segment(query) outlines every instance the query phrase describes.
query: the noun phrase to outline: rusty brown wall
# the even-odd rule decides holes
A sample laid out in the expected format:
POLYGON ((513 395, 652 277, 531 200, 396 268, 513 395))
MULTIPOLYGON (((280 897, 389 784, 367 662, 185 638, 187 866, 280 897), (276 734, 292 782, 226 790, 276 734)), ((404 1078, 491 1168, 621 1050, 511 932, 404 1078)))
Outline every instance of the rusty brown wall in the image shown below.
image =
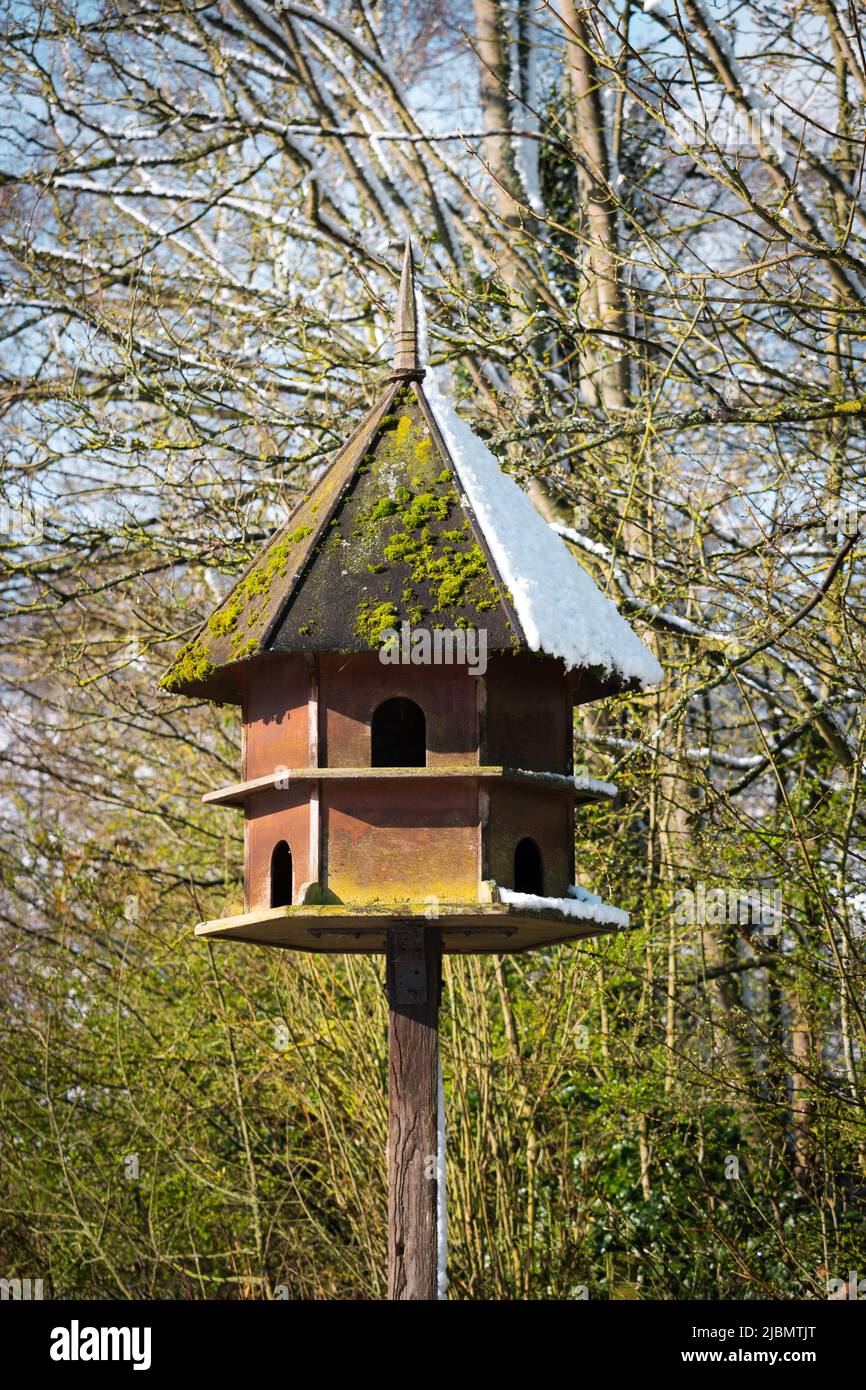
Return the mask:
POLYGON ((293 896, 296 901, 300 886, 310 880, 310 833, 309 784, 298 784, 290 789, 269 791, 259 794, 248 803, 245 830, 245 869, 247 910, 270 907, 270 866, 273 849, 280 840, 286 840, 291 848, 293 863, 293 896))
MULTIPOLYGON (((341 767, 370 765, 370 721, 374 710, 383 700, 399 695, 414 699, 426 713, 428 764, 479 763, 478 679, 461 667, 383 666, 374 653, 350 656, 326 655, 319 658, 319 764, 341 767)), ((484 683, 485 763, 560 772, 570 771, 572 754, 572 718, 570 696, 560 663, 531 657, 492 655, 484 683)), ((251 675, 246 700, 246 764, 242 774, 249 779, 266 775, 279 766, 296 767, 309 765, 309 674, 304 656, 265 661, 251 675)))
POLYGON ((442 783, 360 781, 323 783, 323 824, 325 828, 327 891, 342 901, 371 902, 377 899, 419 901, 434 897, 449 901, 477 901, 479 880, 478 849, 477 785, 468 781, 442 783))
POLYGON ((572 762, 572 713, 571 698, 561 663, 553 660, 522 656, 491 655, 487 671, 486 760, 490 765, 501 765, 537 771, 544 770, 564 773, 570 771, 572 762))
POLYGON ((496 782, 490 786, 490 802, 488 832, 488 873, 500 886, 513 888, 514 851, 519 841, 527 836, 535 840, 541 852, 544 870, 544 892, 546 896, 563 897, 573 880, 574 862, 574 828, 573 809, 569 799, 557 793, 550 793, 496 782))
POLYGON ((309 676, 305 657, 300 656, 274 657, 256 664, 256 669, 250 674, 244 708, 245 732, 245 764, 241 775, 249 780, 272 773, 278 766, 301 767, 308 765, 309 729, 308 703, 309 691, 309 676))
MULTIPOLYGON (((380 701, 400 694, 417 701, 426 714, 428 766, 479 763, 479 725, 486 735, 485 763, 562 772, 571 767, 571 706, 560 663, 526 657, 492 656, 484 684, 460 667, 390 667, 367 653, 352 656, 324 655, 319 659, 318 694, 319 765, 341 767, 370 766, 370 718, 380 701)), ((341 901, 410 900, 476 901, 482 868, 478 785, 466 780, 435 784, 412 779, 380 781, 321 782, 322 871, 328 891, 341 901)), ((264 661, 252 675, 246 699, 245 779, 266 776, 278 768, 310 765, 309 668, 303 655, 264 661)), ((494 782, 486 784, 490 800, 484 875, 511 887, 514 846, 527 834, 538 842, 544 861, 546 894, 561 897, 573 878, 573 811, 563 796, 494 782)), ((310 783, 258 795, 248 804, 246 831, 247 902, 250 909, 269 906, 271 853, 281 838, 292 848, 295 890, 314 876, 310 843, 310 783)))
POLYGON ((478 679, 468 674, 464 666, 384 666, 374 653, 351 656, 323 655, 320 659, 320 688, 322 759, 333 767, 370 766, 370 723, 374 709, 387 698, 401 696, 415 700, 426 714, 428 765, 478 762, 477 706, 478 679))

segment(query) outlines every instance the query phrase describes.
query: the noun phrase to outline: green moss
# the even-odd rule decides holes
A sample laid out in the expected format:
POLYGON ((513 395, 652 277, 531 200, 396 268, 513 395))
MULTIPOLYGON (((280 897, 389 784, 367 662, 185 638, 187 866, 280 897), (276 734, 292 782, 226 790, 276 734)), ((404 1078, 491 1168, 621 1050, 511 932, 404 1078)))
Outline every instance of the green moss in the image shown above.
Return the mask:
POLYGON ((410 565, 414 565, 419 557, 422 545, 420 541, 406 532, 399 532, 392 536, 384 548, 384 555, 387 561, 392 564, 404 563, 410 565))
POLYGON ((356 634, 367 645, 378 646, 384 628, 398 626, 402 616, 417 626, 436 617, 445 625, 476 626, 479 612, 497 607, 500 596, 461 509, 454 472, 445 465, 410 393, 396 402, 356 474, 356 485, 340 515, 340 526, 329 527, 321 543, 322 557, 327 557, 331 579, 348 574, 360 588, 374 575, 378 579, 361 590, 353 620, 356 634), (341 545, 343 535, 350 537, 349 544, 341 545))
POLYGON ((216 636, 223 636, 232 631, 243 608, 243 601, 236 596, 229 604, 212 615, 208 621, 208 630, 216 636))
POLYGON ((247 600, 257 595, 263 596, 269 594, 275 577, 285 575, 292 547, 311 533, 314 528, 310 525, 302 525, 297 528, 269 551, 263 564, 257 566, 240 584, 239 591, 247 600))
POLYGON ((394 515, 398 510, 396 501, 390 498, 382 498, 375 505, 369 514, 368 520, 372 523, 394 515))
POLYGON ((206 649, 197 638, 181 648, 173 665, 160 681, 160 686, 169 691, 174 691, 189 683, 196 683, 206 680, 216 669, 206 649))
MULTIPOLYGON (((385 558, 392 564, 405 564, 410 567, 413 584, 427 583, 434 592, 434 612, 448 609, 465 599, 469 598, 479 612, 494 608, 498 598, 497 590, 489 574, 483 553, 477 545, 468 550, 459 550, 448 544, 440 550, 434 537, 426 528, 418 538, 407 532, 397 532, 384 548, 385 558), (480 580, 481 584, 472 584, 476 580, 480 580)), ((403 601, 407 603, 407 593, 404 587, 403 601)))
POLYGON ((398 612, 393 602, 386 602, 373 605, 370 600, 365 599, 360 606, 355 623, 355 633, 372 647, 379 645, 384 630, 395 626, 399 620, 398 612))
POLYGON ((258 595, 264 595, 269 592, 271 581, 267 567, 258 567, 250 573, 240 586, 241 590, 248 598, 258 595))
MULTIPOLYGON (((312 532, 312 525, 302 525, 286 536, 268 552, 263 563, 256 566, 239 584, 226 603, 208 619, 207 630, 216 638, 233 635, 231 645, 232 653, 235 659, 249 654, 259 646, 256 639, 235 631, 242 615, 254 599, 267 597, 270 593, 274 578, 285 573, 292 547, 312 532)), ((164 688, 172 690, 188 683, 204 681, 216 668, 206 647, 197 639, 182 649, 174 664, 161 683, 164 688)), ((247 614, 246 628, 250 628, 260 619, 263 609, 262 604, 254 604, 247 614)))
MULTIPOLYGON (((287 545, 294 545, 313 532, 313 526, 307 523, 296 528, 285 540, 282 544, 287 545)), ((314 512, 318 510, 318 502, 313 509, 314 512)))
MULTIPOLYGON (((234 630, 241 615, 252 598, 269 596, 275 576, 285 574, 290 553, 294 545, 311 533, 313 529, 309 524, 298 527, 270 550, 264 562, 253 569, 239 584, 226 605, 210 617, 207 628, 214 636, 226 636, 234 630)), ((248 627, 259 616, 261 609, 257 608, 248 618, 248 627)))
POLYGON ((474 605, 479 612, 494 608, 497 596, 495 586, 490 579, 483 553, 477 545, 468 551, 451 551, 446 555, 438 557, 430 566, 430 579, 437 587, 435 606, 437 610, 450 608, 464 599, 474 580, 481 579, 487 582, 487 592, 482 591, 474 596, 474 605))
POLYGON ((415 496, 402 514, 403 525, 409 530, 414 530, 418 529, 432 519, 444 520, 448 515, 452 501, 456 501, 456 497, 444 496, 438 496, 428 491, 415 496))

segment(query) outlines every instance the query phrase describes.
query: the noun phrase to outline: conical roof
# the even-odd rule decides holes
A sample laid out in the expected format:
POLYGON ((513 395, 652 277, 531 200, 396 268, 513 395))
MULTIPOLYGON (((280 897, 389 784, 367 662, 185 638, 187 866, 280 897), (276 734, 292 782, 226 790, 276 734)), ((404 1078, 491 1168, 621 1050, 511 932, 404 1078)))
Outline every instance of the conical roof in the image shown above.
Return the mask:
POLYGON ((309 493, 174 662, 161 683, 170 691, 228 701, 240 699, 246 662, 272 652, 345 652, 377 650, 383 632, 408 622, 414 627, 485 628, 488 651, 534 651, 561 658, 567 667, 594 672, 607 691, 659 681, 661 669, 625 621, 478 438, 456 414, 435 377, 425 389, 419 357, 411 249, 407 243, 395 327, 394 373, 375 408, 364 418, 309 493))

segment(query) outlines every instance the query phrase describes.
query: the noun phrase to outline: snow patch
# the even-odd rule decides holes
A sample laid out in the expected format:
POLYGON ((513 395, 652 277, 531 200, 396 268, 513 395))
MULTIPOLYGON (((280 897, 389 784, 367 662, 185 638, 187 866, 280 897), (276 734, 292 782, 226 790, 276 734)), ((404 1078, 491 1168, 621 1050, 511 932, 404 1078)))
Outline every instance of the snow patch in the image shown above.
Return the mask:
MULTIPOLYGON (((577 791, 589 791, 605 797, 613 798, 617 796, 618 790, 616 785, 607 781, 595 778, 587 774, 577 774, 567 778, 577 791)), ((518 772, 534 779, 549 779, 560 785, 565 774, 517 768, 518 772)))
POLYGON ((578 887, 571 885, 567 898, 555 898, 517 892, 504 888, 499 889, 500 898, 503 903, 528 910, 554 910, 565 916, 626 930, 629 925, 629 913, 605 902, 598 896, 578 887))
POLYGON ((423 294, 418 290, 416 281, 415 295, 417 352, 418 364, 422 370, 426 370, 429 354, 429 330, 426 306, 423 294))
POLYGON ((514 480, 503 472, 493 454, 456 412, 441 383, 438 369, 429 367, 424 388, 431 410, 455 465, 462 486, 481 527, 502 580, 510 592, 530 649, 563 659, 567 668, 599 668, 606 674, 614 671, 647 687, 661 682, 663 671, 610 599, 606 598, 514 480))

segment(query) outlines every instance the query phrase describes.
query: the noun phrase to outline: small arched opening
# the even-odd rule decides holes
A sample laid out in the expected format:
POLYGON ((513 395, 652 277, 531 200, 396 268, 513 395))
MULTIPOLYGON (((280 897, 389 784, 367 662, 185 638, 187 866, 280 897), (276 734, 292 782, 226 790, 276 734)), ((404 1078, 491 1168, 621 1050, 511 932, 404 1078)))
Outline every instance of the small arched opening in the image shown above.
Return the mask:
POLYGON ((280 841, 273 850, 271 860, 270 889, 270 899, 271 907, 281 907, 291 905, 293 898, 293 870, 291 849, 286 841, 280 841))
POLYGON ((422 709, 412 700, 402 697, 394 697, 383 702, 374 712, 371 723, 371 767, 426 767, 426 720, 422 709))
POLYGON ((542 856, 537 844, 531 837, 525 837, 517 844, 514 855, 514 891, 534 895, 543 896, 544 888, 542 856))

